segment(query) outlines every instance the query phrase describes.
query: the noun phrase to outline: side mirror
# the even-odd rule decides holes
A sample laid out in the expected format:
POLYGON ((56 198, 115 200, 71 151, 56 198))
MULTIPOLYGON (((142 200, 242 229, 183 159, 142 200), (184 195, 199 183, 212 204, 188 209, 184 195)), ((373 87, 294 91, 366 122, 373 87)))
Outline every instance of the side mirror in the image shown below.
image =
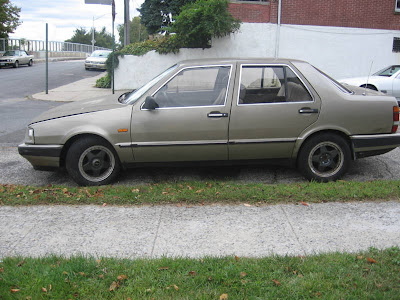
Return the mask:
POLYGON ((142 107, 144 109, 153 110, 157 108, 159 108, 159 106, 153 97, 149 96, 147 96, 144 103, 142 107))

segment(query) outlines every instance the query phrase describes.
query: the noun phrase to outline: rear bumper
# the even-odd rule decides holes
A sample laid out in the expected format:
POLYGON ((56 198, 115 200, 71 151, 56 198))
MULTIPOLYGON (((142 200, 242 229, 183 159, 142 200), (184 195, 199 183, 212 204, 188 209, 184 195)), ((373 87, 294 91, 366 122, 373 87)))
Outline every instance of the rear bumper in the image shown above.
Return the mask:
POLYGON ((60 158, 63 145, 38 145, 22 144, 18 146, 18 150, 19 154, 29 161, 35 169, 51 169, 60 167, 60 158))
POLYGON ((351 139, 353 148, 356 158, 365 157, 369 156, 382 154, 390 151, 400 146, 400 133, 395 133, 393 134, 389 134, 367 135, 355 135, 350 137, 351 139))

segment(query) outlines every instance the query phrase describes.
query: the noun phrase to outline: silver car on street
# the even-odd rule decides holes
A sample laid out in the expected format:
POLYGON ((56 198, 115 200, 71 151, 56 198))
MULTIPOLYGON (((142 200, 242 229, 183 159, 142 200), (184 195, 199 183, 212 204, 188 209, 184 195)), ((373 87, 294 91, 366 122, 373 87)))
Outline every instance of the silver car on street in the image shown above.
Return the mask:
POLYGON ((304 61, 281 59, 208 59, 183 61, 171 67, 140 88, 126 94, 72 103, 57 107, 42 114, 29 124, 24 143, 19 146, 19 153, 24 157, 38 170, 65 168, 73 179, 80 185, 101 185, 113 182, 122 168, 134 167, 159 163, 176 165, 185 164, 240 164, 272 162, 285 162, 298 167, 307 179, 325 182, 339 179, 347 170, 351 161, 359 158, 386 153, 400 146, 400 135, 397 131, 399 120, 399 109, 396 99, 375 91, 358 88, 350 90, 304 61))

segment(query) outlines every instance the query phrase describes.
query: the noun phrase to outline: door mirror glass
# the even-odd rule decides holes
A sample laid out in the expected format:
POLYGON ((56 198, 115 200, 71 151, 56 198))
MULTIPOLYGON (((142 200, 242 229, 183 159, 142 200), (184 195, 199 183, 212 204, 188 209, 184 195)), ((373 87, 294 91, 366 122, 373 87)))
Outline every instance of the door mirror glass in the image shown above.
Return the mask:
POLYGON ((153 110, 159 107, 159 106, 153 97, 149 96, 147 96, 144 103, 142 107, 143 109, 152 110, 153 110))

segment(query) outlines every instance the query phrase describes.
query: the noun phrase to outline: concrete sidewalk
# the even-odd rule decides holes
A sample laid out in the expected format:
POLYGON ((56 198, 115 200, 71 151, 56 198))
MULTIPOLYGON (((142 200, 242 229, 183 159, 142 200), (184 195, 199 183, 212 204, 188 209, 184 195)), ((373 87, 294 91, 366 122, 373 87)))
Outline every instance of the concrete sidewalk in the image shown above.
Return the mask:
MULTIPOLYGON (((42 92, 32 95, 29 99, 36 100, 52 101, 63 102, 78 101, 83 100, 94 98, 107 96, 112 94, 112 90, 108 89, 98 88, 94 87, 97 80, 98 79, 106 75, 106 73, 103 73, 96 76, 84 79, 65 85, 59 87, 48 91, 48 94, 42 92)), ((115 91, 115 93, 121 94, 126 91, 115 91)))
POLYGON ((336 251, 348 251, 353 252, 371 247, 384 248, 400 244, 400 202, 384 202, 382 203, 333 203, 302 205, 272 205, 259 207, 239 205, 181 206, 104 207, 100 206, 44 206, 14 207, 0 206, 0 257, 21 255, 38 257, 48 254, 69 255, 80 254, 97 256, 134 258, 139 257, 181 256, 188 257, 217 256, 237 255, 243 257, 257 257, 275 254, 282 255, 308 255, 318 253, 336 251))

